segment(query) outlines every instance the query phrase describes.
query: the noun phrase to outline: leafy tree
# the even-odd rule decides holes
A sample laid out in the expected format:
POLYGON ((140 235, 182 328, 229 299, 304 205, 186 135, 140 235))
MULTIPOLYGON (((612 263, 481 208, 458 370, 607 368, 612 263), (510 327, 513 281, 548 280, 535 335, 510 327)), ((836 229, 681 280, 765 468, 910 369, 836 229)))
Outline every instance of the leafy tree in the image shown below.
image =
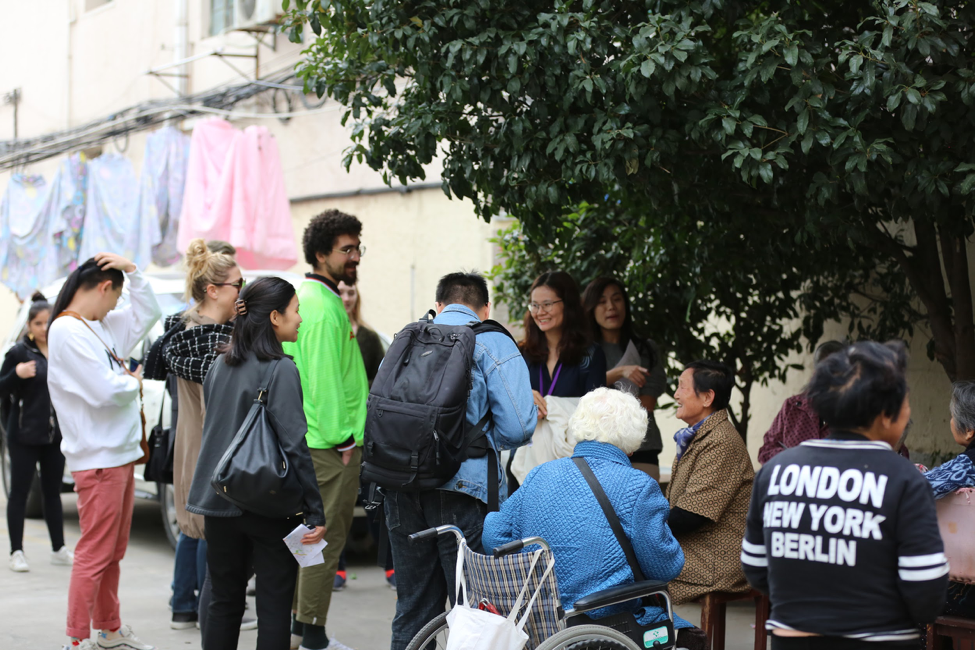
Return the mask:
MULTIPOLYGON (((513 214, 533 244, 565 244, 564 214, 598 208, 607 223, 635 224, 627 261, 606 262, 635 286, 657 292, 659 265, 643 266, 642 242, 657 255, 656 261, 701 259, 699 280, 709 286, 673 305, 659 303, 681 292, 656 295, 646 318, 691 304, 680 322, 699 328, 705 309, 727 309, 738 324, 754 297, 783 296, 774 309, 783 312, 791 296, 812 322, 849 313, 860 333, 913 332, 909 297, 918 299, 930 330, 929 350, 951 379, 975 378, 975 330, 966 243, 972 232, 973 151, 975 82, 970 43, 975 5, 962 1, 874 0, 868 1, 596 0, 503 2, 499 0, 344 0, 285 0, 292 40, 300 40, 306 27, 316 34, 298 71, 308 88, 343 102, 355 128, 345 164, 358 160, 402 182, 425 177, 422 166, 440 155, 445 193, 472 200, 480 217, 513 214), (830 305, 811 291, 829 291, 830 305), (751 268, 737 272, 722 260, 751 268), (768 274, 754 268, 768 258, 768 274), (859 295, 890 299, 861 302, 859 295)), ((734 336, 762 340, 791 333, 763 326, 734 336)), ((713 349, 715 340, 697 336, 713 349)))
POLYGON ((498 300, 507 304, 512 313, 525 313, 530 284, 541 271, 563 268, 584 284, 600 275, 618 276, 630 289, 631 306, 638 329, 658 342, 677 361, 667 375, 675 379, 683 364, 698 358, 713 358, 731 363, 739 370, 736 383, 743 396, 739 412, 731 414, 740 433, 747 435, 753 386, 784 379, 790 369, 799 368, 786 360, 790 353, 801 351, 803 339, 816 343, 822 337, 824 321, 848 315, 853 336, 884 338, 894 335, 901 319, 892 327, 876 318, 881 301, 873 296, 861 296, 857 302, 850 302, 850 290, 868 287, 886 301, 896 296, 905 308, 902 318, 915 319, 904 284, 895 273, 894 285, 886 289, 880 284, 889 274, 878 273, 872 261, 846 255, 836 260, 831 273, 823 273, 824 251, 814 255, 796 255, 794 240, 778 228, 759 226, 755 221, 744 231, 732 229, 747 223, 743 220, 730 220, 727 227, 716 228, 701 221, 661 229, 647 214, 623 215, 613 200, 585 206, 556 224, 548 242, 540 243, 526 236, 518 222, 508 227, 496 238, 502 250, 502 262, 494 269, 498 300))

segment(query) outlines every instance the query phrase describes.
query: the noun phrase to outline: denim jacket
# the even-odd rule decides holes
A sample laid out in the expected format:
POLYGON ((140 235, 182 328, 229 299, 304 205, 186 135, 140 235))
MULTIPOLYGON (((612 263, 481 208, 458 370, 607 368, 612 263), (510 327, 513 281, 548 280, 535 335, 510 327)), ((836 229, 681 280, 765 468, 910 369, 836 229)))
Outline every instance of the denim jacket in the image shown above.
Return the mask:
MULTIPOLYGON (((472 388, 468 401, 466 418, 469 425, 475 426, 490 409, 492 417, 487 429, 487 435, 495 452, 520 447, 530 442, 537 422, 537 408, 534 403, 527 365, 515 343, 505 335, 497 332, 486 332, 477 335, 472 368, 472 388)), ((469 459, 462 464, 457 474, 439 489, 463 493, 487 503, 487 457, 469 459)), ((480 319, 470 308, 460 304, 450 304, 433 321, 445 325, 463 325, 480 319)), ((499 502, 503 502, 507 495, 504 470, 500 468, 500 489, 499 502)))

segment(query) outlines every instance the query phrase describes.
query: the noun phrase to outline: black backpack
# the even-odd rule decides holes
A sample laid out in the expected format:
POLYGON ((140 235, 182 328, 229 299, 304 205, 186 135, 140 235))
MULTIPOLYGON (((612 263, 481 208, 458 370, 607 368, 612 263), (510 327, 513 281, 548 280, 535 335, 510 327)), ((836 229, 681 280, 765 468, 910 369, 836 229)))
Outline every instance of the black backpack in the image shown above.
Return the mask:
POLYGON ((429 314, 417 323, 411 323, 396 335, 373 382, 368 399, 363 448, 362 481, 383 488, 404 491, 419 491, 439 488, 456 474, 465 459, 489 456, 489 509, 496 509, 498 495, 497 458, 488 442, 485 430, 490 420, 490 412, 473 428, 466 421, 467 402, 472 386, 471 372, 476 334, 491 331, 512 335, 496 321, 473 322, 462 326, 435 324, 429 314))

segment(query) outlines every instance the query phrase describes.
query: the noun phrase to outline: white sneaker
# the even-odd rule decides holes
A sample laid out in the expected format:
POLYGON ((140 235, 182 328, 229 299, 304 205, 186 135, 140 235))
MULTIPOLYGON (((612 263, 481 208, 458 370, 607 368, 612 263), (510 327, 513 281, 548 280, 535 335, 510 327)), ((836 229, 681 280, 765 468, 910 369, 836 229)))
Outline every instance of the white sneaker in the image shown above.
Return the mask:
POLYGON ((63 646, 62 650, 97 650, 98 646, 90 639, 84 639, 77 645, 67 644, 63 646))
POLYGON ((144 643, 136 636, 128 625, 122 625, 119 631, 120 637, 113 639, 109 639, 105 638, 104 631, 98 634, 97 648, 118 648, 124 650, 155 650, 154 646, 144 643))
POLYGON ((59 566, 69 566, 73 565, 73 552, 69 550, 66 546, 62 546, 58 551, 51 553, 51 564, 59 566))
MULTIPOLYGON (((326 650, 352 650, 352 649, 338 641, 334 638, 329 638, 329 644, 326 648, 326 650)), ((299 646, 299 650, 309 650, 303 646, 299 646)))
POLYGON ((23 551, 19 550, 11 554, 9 560, 9 569, 15 572, 28 572, 29 568, 23 551))
POLYGON ((330 638, 328 647, 327 645, 327 650, 352 650, 352 649, 338 641, 338 640, 334 638, 330 638))
POLYGON ((241 622, 240 629, 242 631, 256 630, 258 627, 258 622, 256 618, 252 618, 244 617, 241 622))

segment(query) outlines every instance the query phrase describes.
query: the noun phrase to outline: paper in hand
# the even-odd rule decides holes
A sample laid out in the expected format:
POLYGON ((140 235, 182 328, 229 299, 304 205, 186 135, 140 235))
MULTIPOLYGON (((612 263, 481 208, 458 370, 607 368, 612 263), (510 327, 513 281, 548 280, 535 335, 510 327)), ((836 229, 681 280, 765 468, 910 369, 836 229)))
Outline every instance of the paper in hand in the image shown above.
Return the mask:
POLYGON ((302 544, 302 538, 313 529, 300 523, 296 528, 283 539, 286 545, 293 555, 301 567, 309 567, 320 564, 324 562, 322 551, 328 545, 324 539, 314 544, 302 544))

